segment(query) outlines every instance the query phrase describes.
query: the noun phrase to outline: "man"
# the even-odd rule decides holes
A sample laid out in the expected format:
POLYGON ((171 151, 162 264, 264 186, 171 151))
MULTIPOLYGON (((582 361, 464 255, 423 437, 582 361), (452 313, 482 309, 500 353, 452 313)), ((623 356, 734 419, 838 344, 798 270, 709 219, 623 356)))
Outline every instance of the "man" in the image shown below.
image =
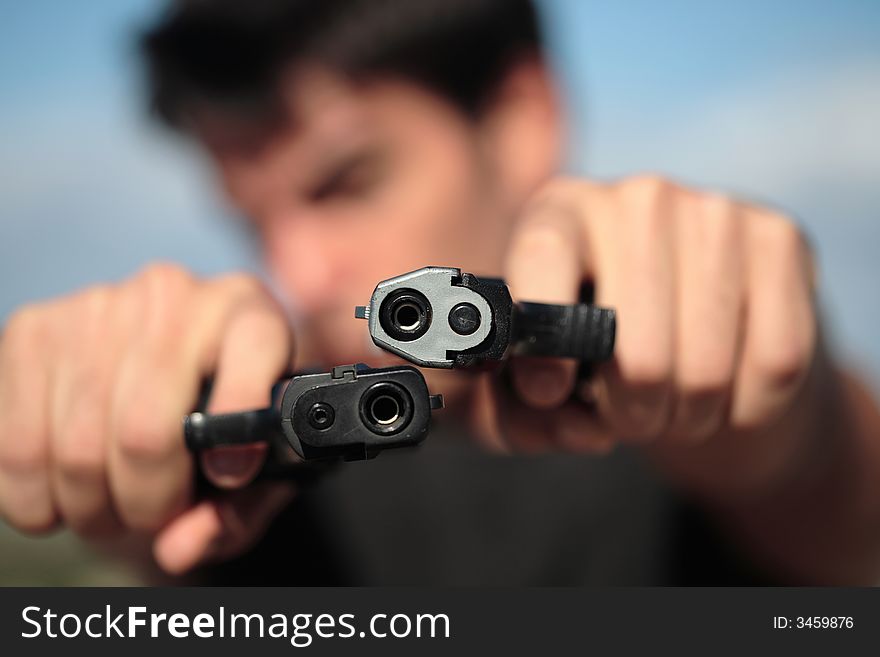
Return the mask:
POLYGON ((17 311, 6 326, 0 346, 0 510, 10 525, 35 534, 62 525, 98 541, 122 535, 146 538, 159 565, 172 575, 231 560, 237 570, 218 570, 225 581, 408 583, 603 583, 717 581, 746 572, 775 582, 876 583, 880 567, 880 414, 864 386, 829 359, 817 317, 814 269, 809 249, 792 221, 778 213, 648 175, 608 184, 557 176, 564 137, 558 97, 542 52, 534 10, 526 0, 189 0, 176 3, 145 40, 155 105, 163 119, 202 143, 227 194, 259 236, 270 272, 294 310, 295 340, 282 307, 258 281, 242 274, 202 280, 173 265, 155 265, 119 285, 102 286, 17 311), (594 282, 598 304, 617 308, 619 329, 615 355, 587 384, 575 386, 575 363, 545 358, 511 361, 509 386, 496 376, 427 373, 432 391, 444 393, 448 404, 425 451, 352 466, 300 491, 285 483, 251 483, 265 456, 257 447, 226 448, 204 455, 200 466, 221 494, 195 495, 192 461, 181 445, 180 418, 193 407, 204 376, 216 376, 210 411, 223 412, 265 406, 271 384, 289 367, 394 362, 371 347, 351 310, 383 279, 433 263, 506 278, 516 299, 572 304, 583 281, 594 282), (701 511, 680 514, 678 501, 639 464, 642 455, 701 511), (471 434, 487 451, 513 451, 521 456, 479 456, 455 438, 471 434), (247 561, 245 555, 282 511, 284 515, 247 561))

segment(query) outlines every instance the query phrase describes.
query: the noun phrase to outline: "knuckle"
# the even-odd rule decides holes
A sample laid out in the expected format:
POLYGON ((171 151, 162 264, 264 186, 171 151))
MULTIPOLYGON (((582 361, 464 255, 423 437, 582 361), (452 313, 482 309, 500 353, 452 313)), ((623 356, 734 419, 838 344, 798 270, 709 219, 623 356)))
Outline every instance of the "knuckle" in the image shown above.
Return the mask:
POLYGON ((46 441, 37 436, 20 433, 4 432, 5 435, 0 436, 0 468, 4 471, 18 475, 32 475, 42 471, 48 466, 49 456, 46 441))
POLYGON ((589 184, 585 181, 572 177, 561 176, 553 179, 545 183, 534 196, 535 201, 540 204, 546 202, 556 203, 557 202, 566 203, 570 200, 579 196, 588 189, 589 184))
POLYGON ((739 219, 737 205, 734 200, 726 196, 710 194, 703 201, 702 223, 700 233, 703 238, 703 246, 707 255, 717 261, 722 261, 731 254, 739 253, 742 244, 741 229, 742 223, 739 219))
POLYGON ((530 362, 526 360, 525 362, 518 362, 512 371, 514 384, 520 399, 528 405, 538 409, 548 409, 560 407, 571 394, 574 382, 574 371, 561 363, 557 363, 534 361, 530 362))
POLYGON ((723 425, 725 421, 725 412, 728 402, 728 395, 719 391, 689 391, 679 395, 677 401, 674 415, 668 429, 671 435, 691 441, 701 441, 716 433, 723 425))
POLYGON ((727 238, 735 236, 741 224, 739 220, 739 206, 733 198, 722 194, 708 193, 699 198, 698 202, 701 207, 700 218, 704 220, 703 224, 708 226, 711 230, 710 235, 718 235, 727 238))
POLYGON ((248 344, 271 346, 291 342, 292 338, 288 324, 280 313, 274 312, 274 308, 261 305, 251 306, 243 309, 234 316, 229 325, 235 328, 231 339, 239 339, 244 338, 248 344))
POLYGON ((153 532, 160 529, 187 507, 192 500, 191 493, 191 471, 180 473, 181 477, 173 482, 168 482, 152 496, 145 495, 143 491, 119 488, 114 491, 114 508, 125 527, 137 531, 153 532))
POLYGON ((737 202, 729 196, 724 194, 710 192, 700 196, 700 200, 706 215, 716 222, 729 222, 734 221, 737 211, 737 202))
POLYGON ((236 298, 251 298, 255 297, 264 298, 271 298, 271 295, 265 283, 256 276, 242 272, 234 272, 218 278, 217 282, 224 293, 236 298))
POLYGON ((111 286, 98 286, 89 289, 82 293, 79 298, 81 308, 83 313, 86 317, 95 318, 103 316, 111 305, 113 298, 113 292, 111 286))
POLYGON ((187 285, 193 281, 191 274, 184 268, 176 263, 168 262, 156 262, 145 266, 137 276, 149 285, 161 288, 182 286, 187 285))
POLYGON ((102 444, 94 439, 98 431, 94 425, 79 422, 67 425, 53 455, 59 471, 71 478, 93 478, 101 475, 105 470, 106 458, 102 444))
POLYGON ((784 388, 795 384, 800 381, 805 374, 810 364, 810 352, 806 345, 799 344, 797 340, 791 340, 780 344, 772 349, 764 349, 755 356, 755 368, 759 376, 770 385, 776 388, 784 388))
POLYGON ((176 332, 182 329, 186 323, 191 300, 191 295, 194 279, 186 270, 176 264, 158 263, 150 265, 142 271, 135 281, 134 292, 136 299, 128 299, 133 304, 136 315, 149 323, 153 330, 161 333, 176 332))
POLYGON ((706 403, 724 398, 728 393, 732 384, 729 379, 720 377, 705 377, 705 378, 682 381, 678 386, 677 392, 677 396, 681 399, 687 402, 693 402, 706 403))
POLYGON ((656 174, 641 174, 626 180, 623 184, 621 188, 627 195, 635 201, 651 204, 655 204, 668 195, 680 187, 667 178, 656 174))
POLYGON ((627 358, 623 353, 620 358, 620 370, 622 379, 627 385, 637 388, 644 388, 648 389, 665 387, 670 383, 672 376, 672 365, 670 359, 659 355, 655 355, 647 351, 642 351, 627 358))
POLYGON ((757 214, 758 240, 767 251, 773 253, 775 257, 798 257, 804 248, 805 244, 803 236, 798 226, 790 219, 783 215, 771 212, 762 212, 757 214))
POLYGON ((41 341, 41 337, 44 331, 45 319, 45 308, 32 303, 23 307, 16 311, 7 322, 3 332, 3 343, 12 349, 16 350, 38 345, 41 341))
POLYGON ((605 413, 610 425, 616 434, 623 440, 649 441, 657 438, 663 434, 669 422, 669 396, 659 389, 635 389, 630 391, 629 399, 626 405, 614 406, 605 413))
POLYGON ((680 190, 675 184, 662 177, 650 175, 637 177, 622 184, 618 199, 622 216, 626 218, 628 224, 645 237, 653 239, 663 234, 670 228, 675 216, 673 200, 680 190))
POLYGON ((725 354, 712 355, 706 354, 680 359, 677 387, 681 394, 695 396, 708 396, 724 392, 732 385, 734 374, 734 365, 732 356, 725 354))
POLYGON ((779 215, 771 214, 768 228, 772 241, 781 249, 788 253, 795 253, 801 248, 802 242, 801 232, 794 222, 786 217, 779 215))
POLYGON ((22 533, 37 536, 48 534, 57 528, 58 524, 58 518, 52 510, 35 512, 31 509, 26 512, 8 511, 5 515, 6 522, 13 528, 22 533))
POLYGON ((114 300, 112 289, 108 286, 99 286, 86 290, 71 298, 65 307, 65 333, 73 333, 67 344, 95 346, 96 342, 103 340, 107 337, 109 328, 112 324, 107 320, 114 300))
POLYGON ((542 221, 531 225, 526 229, 520 232, 514 242, 512 253, 514 259, 528 258, 533 259, 537 258, 542 259, 556 257, 571 246, 571 235, 553 222, 542 221))
POLYGON ((133 461, 149 463, 157 463, 168 459, 174 453, 174 436, 167 423, 163 422, 148 406, 142 403, 137 403, 127 410, 118 425, 116 439, 117 444, 122 456, 133 461))
POLYGON ((152 263, 144 268, 137 277, 137 281, 140 282, 144 301, 153 307, 157 306, 161 307, 169 303, 169 301, 176 298, 190 287, 193 282, 193 277, 182 267, 173 263, 152 263))
POLYGON ((619 382, 611 385, 611 396, 602 403, 611 425, 621 438, 640 441, 651 440, 661 435, 669 421, 669 407, 672 390, 672 366, 663 359, 642 356, 635 359, 619 360, 615 378, 619 377, 619 382))

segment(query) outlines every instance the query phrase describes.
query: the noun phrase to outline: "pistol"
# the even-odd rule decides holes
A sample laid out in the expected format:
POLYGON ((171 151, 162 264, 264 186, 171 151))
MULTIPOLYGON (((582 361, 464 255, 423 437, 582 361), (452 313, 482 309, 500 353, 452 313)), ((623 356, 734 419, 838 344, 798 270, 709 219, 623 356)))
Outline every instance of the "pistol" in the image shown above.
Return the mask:
POLYGON ((456 268, 430 266, 383 281, 376 286, 368 305, 355 307, 355 317, 367 320, 371 337, 376 345, 422 367, 441 368, 487 368, 498 364, 511 354, 533 356, 573 358, 588 366, 609 359, 613 353, 616 324, 615 310, 598 307, 589 303, 562 305, 527 302, 514 303, 505 281, 495 278, 480 278, 456 268))
POLYGON ((298 374, 281 380, 272 387, 272 403, 266 408, 243 412, 213 415, 195 411, 184 419, 184 434, 187 448, 194 452, 221 446, 266 443, 270 447, 265 474, 283 474, 312 462, 346 461, 371 459, 382 451, 419 445, 428 435, 432 411, 443 407, 443 396, 430 394, 423 375, 411 366, 399 366, 372 369, 362 364, 334 367, 331 372, 298 374))

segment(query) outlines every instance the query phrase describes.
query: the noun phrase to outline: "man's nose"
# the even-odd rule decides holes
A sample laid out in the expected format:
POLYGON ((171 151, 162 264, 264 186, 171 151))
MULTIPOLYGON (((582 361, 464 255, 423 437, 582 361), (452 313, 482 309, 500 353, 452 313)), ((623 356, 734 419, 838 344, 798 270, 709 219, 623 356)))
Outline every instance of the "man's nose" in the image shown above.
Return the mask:
POLYGON ((264 248, 271 273, 299 312, 306 314, 314 314, 334 304, 339 282, 337 261, 342 257, 342 245, 332 243, 318 222, 299 218, 295 221, 288 220, 274 221, 264 235, 264 248))

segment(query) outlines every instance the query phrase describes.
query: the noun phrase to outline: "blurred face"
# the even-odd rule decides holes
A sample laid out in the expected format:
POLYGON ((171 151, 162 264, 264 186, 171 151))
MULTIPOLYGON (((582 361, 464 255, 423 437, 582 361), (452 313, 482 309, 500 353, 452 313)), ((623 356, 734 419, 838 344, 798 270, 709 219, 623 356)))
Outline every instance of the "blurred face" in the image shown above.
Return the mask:
POLYGON ((353 306, 367 303, 375 285, 381 280, 428 265, 453 266, 479 274, 499 275, 514 216, 533 188, 552 172, 556 161, 555 117, 514 90, 480 121, 466 118, 436 96, 409 83, 390 80, 356 86, 334 75, 314 71, 297 75, 287 94, 289 120, 255 148, 230 148, 222 134, 203 134, 230 198, 252 224, 259 237, 270 272, 291 303, 298 323, 299 363, 326 366, 352 362, 389 363, 389 357, 372 346, 365 325, 353 319, 353 306))

